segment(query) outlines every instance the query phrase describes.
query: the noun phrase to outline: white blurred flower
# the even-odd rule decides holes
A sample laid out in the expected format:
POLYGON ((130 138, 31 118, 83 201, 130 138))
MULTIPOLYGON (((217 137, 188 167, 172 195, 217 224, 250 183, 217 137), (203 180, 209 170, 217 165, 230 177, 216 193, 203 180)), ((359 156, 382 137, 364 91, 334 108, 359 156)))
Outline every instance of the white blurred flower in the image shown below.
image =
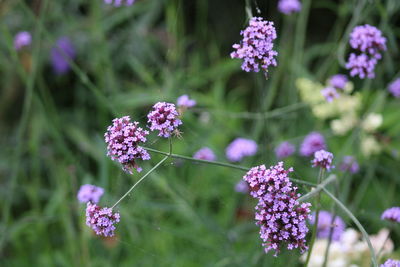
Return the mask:
POLYGON ((373 132, 378 129, 381 125, 383 121, 383 118, 381 114, 371 113, 369 114, 368 114, 362 123, 362 127, 365 131, 369 132, 373 132))
POLYGON ((344 135, 350 130, 356 126, 357 122, 357 118, 355 114, 354 113, 350 113, 350 114, 340 117, 342 118, 336 119, 331 121, 331 128, 332 130, 335 135, 344 135))
POLYGON ((369 157, 372 155, 377 154, 381 151, 382 147, 381 146, 373 136, 369 135, 364 137, 363 137, 361 141, 361 150, 364 156, 369 157))

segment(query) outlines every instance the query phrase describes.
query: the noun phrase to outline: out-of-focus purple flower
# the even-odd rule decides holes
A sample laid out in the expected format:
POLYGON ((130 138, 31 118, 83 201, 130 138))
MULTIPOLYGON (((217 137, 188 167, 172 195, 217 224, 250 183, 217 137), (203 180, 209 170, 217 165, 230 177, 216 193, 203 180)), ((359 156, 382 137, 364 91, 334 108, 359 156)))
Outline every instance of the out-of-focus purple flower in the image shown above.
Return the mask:
POLYGON ((178 96, 177 102, 177 106, 179 107, 190 108, 195 106, 196 105, 196 101, 192 99, 190 99, 188 95, 187 96, 186 94, 179 97, 178 96))
POLYGON ((334 167, 332 164, 333 158, 333 154, 327 151, 323 150, 319 150, 314 153, 314 158, 312 161, 312 166, 314 167, 318 167, 318 166, 325 169, 329 171, 331 168, 335 168, 334 167))
POLYGON ((301 6, 302 8, 301 2, 298 0, 280 0, 278 3, 278 10, 282 13, 288 15, 293 14, 291 13, 296 13, 301 11, 301 6))
POLYGON ((395 222, 400 223, 400 207, 393 207, 384 211, 382 215, 381 214, 381 219, 383 220, 387 220, 395 222))
POLYGON ((116 228, 114 224, 118 223, 120 220, 120 213, 113 213, 111 208, 104 207, 104 208, 101 207, 89 202, 88 201, 86 211, 86 225, 93 229, 97 235, 108 237, 114 236, 114 232, 116 228))
POLYGON ((321 92, 324 97, 327 101, 328 102, 332 102, 335 98, 339 98, 340 97, 338 93, 335 88, 331 87, 327 87, 323 89, 322 88, 321 92))
POLYGON ((104 0, 104 3, 111 5, 113 5, 117 7, 122 5, 129 6, 135 3, 136 0, 104 0))
POLYGON ((349 42, 352 48, 368 54, 372 56, 377 59, 381 59, 380 51, 386 50, 386 38, 382 36, 382 32, 375 27, 367 24, 364 25, 356 26, 351 33, 349 42))
POLYGON ((343 74, 335 74, 337 75, 333 75, 329 80, 329 84, 336 89, 344 90, 343 89, 345 88, 346 84, 348 81, 347 76, 343 74))
POLYGON ((148 115, 148 119, 149 127, 151 131, 155 131, 155 130, 159 131, 158 136, 167 138, 171 136, 172 133, 176 130, 178 126, 182 124, 182 122, 179 118, 179 114, 176 109, 174 104, 165 102, 157 102, 152 108, 152 109, 148 115))
POLYGON ((125 117, 113 119, 113 124, 108 127, 105 135, 105 141, 107 144, 107 155, 111 157, 111 159, 117 161, 122 164, 124 172, 125 171, 132 174, 132 169, 135 168, 139 173, 141 169, 136 163, 136 159, 149 160, 150 156, 146 150, 138 145, 147 141, 146 140, 146 136, 150 133, 138 126, 139 122, 131 122, 129 116, 123 116, 125 117))
POLYGON ((286 242, 286 247, 290 250, 298 248, 303 252, 307 249, 306 241, 305 237, 309 230, 306 224, 306 220, 311 219, 310 212, 311 203, 304 203, 300 204, 297 200, 300 196, 297 192, 297 187, 292 186, 287 173, 294 171, 292 168, 285 170, 281 161, 278 164, 267 169, 264 165, 254 167, 242 178, 249 184, 251 196, 258 199, 255 216, 256 224, 260 226, 260 236, 263 241, 263 245, 266 253, 271 250, 275 250, 275 257, 279 252, 286 242))
POLYGON ((317 151, 322 149, 326 149, 325 139, 324 139, 323 135, 317 132, 312 132, 306 136, 303 141, 300 148, 300 154, 303 156, 311 156, 317 151))
MULTIPOLYGON (((329 238, 330 232, 332 228, 332 240, 339 241, 343 233, 345 230, 345 224, 341 217, 337 215, 336 214, 335 219, 332 223, 333 217, 333 216, 330 212, 321 210, 319 213, 319 215, 317 227, 317 237, 322 239, 323 238, 329 238)), ((310 221, 313 225, 315 222, 315 213, 311 219, 310 221)))
POLYGON ((17 33, 14 38, 14 46, 15 50, 19 50, 26 46, 28 46, 31 44, 32 38, 30 33, 26 31, 22 31, 22 32, 17 33))
POLYGON ((275 153, 277 158, 279 159, 283 159, 288 157, 294 153, 296 149, 294 145, 288 142, 281 142, 275 149, 275 153))
POLYGON ((398 260, 388 259, 388 260, 384 262, 384 263, 379 266, 381 267, 400 267, 400 261, 398 260))
POLYGON ((358 75, 361 79, 367 78, 372 79, 375 77, 374 69, 376 64, 377 64, 377 59, 375 58, 371 58, 364 54, 357 55, 353 53, 351 53, 348 61, 346 64, 346 68, 350 70, 350 76, 354 77, 358 75))
POLYGON ((83 203, 90 202, 94 203, 98 203, 100 199, 104 192, 104 189, 100 187, 95 186, 90 184, 86 184, 81 186, 78 192, 77 197, 79 201, 79 202, 83 203))
POLYGON ((399 98, 400 98, 400 78, 397 79, 393 82, 390 84, 389 85, 388 89, 389 91, 394 97, 399 98))
POLYGON ((344 172, 349 172, 354 174, 358 172, 359 170, 359 165, 355 158, 352 156, 344 156, 342 161, 340 165, 340 170, 344 172))
POLYGON ((232 142, 230 143, 226 149, 226 156, 228 160, 233 162, 237 162, 241 161, 244 157, 248 156, 252 156, 256 154, 258 147, 255 141, 249 139, 241 138, 237 138, 232 142))
POLYGON ((248 193, 249 191, 249 187, 247 183, 248 182, 246 182, 242 180, 240 180, 235 186, 235 191, 239 193, 248 193))
POLYGON ((241 66, 242 70, 249 72, 259 72, 261 67, 265 74, 267 74, 269 65, 277 66, 277 62, 274 57, 278 54, 273 48, 273 42, 277 37, 275 28, 273 22, 267 21, 260 17, 253 17, 250 21, 249 26, 245 30, 240 33, 243 37, 242 41, 238 44, 234 44, 233 47, 236 50, 231 53, 231 58, 236 58, 243 59, 243 62, 241 66))
POLYGON ((207 147, 203 147, 194 154, 193 158, 204 160, 213 161, 217 160, 216 159, 216 157, 214 153, 211 149, 207 147))
POLYGON ((51 50, 51 61, 54 71, 58 74, 63 74, 69 71, 70 67, 70 63, 67 61, 72 61, 75 57, 76 53, 71 41, 68 37, 60 37, 62 38, 58 39, 55 45, 51 50))

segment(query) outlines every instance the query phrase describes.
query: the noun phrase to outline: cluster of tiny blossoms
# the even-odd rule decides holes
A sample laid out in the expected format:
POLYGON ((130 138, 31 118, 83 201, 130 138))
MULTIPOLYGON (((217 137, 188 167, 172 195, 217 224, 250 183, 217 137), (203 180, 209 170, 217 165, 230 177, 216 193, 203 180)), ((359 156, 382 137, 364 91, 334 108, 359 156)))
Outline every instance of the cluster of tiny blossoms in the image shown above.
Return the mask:
POLYGON ((134 168, 140 172, 141 168, 134 162, 138 159, 145 160, 149 160, 150 156, 146 150, 138 145, 145 142, 146 142, 146 136, 150 133, 138 126, 139 122, 131 122, 129 116, 123 116, 125 117, 113 119, 113 124, 108 127, 105 136, 105 141, 107 144, 107 155, 111 157, 112 160, 115 160, 122 164, 124 170, 132 174, 132 168, 134 168))
POLYGON ((118 223, 120 220, 120 213, 113 213, 111 208, 104 207, 103 208, 88 201, 86 211, 86 225, 93 229, 97 235, 108 237, 114 236, 114 232, 116 228, 114 224, 118 223))
POLYGON ((111 5, 113 5, 117 7, 122 5, 129 6, 133 4, 136 0, 104 0, 104 3, 111 5))
POLYGON ((381 265, 379 266, 382 267, 400 267, 400 261, 398 260, 389 259, 381 265))
POLYGON ((22 48, 30 45, 32 41, 32 37, 30 33, 26 31, 22 31, 22 32, 17 33, 14 38, 14 47, 17 51, 22 49, 22 48))
POLYGON ((250 195, 258 199, 255 216, 256 224, 260 226, 260 236, 263 241, 263 245, 266 253, 271 250, 275 250, 275 256, 280 252, 285 243, 288 250, 299 248, 303 253, 307 248, 305 237, 309 230, 306 224, 307 220, 311 219, 310 212, 311 203, 304 203, 300 204, 297 200, 300 196, 297 192, 297 187, 293 187, 287 174, 294 169, 285 170, 281 161, 278 164, 267 169, 264 165, 254 167, 242 178, 248 183, 250 190, 250 195))
POLYGON ((286 141, 281 143, 275 148, 275 154, 278 159, 281 159, 286 158, 293 154, 296 150, 295 146, 292 144, 286 141))
POLYGON ((386 38, 382 36, 382 34, 380 30, 373 26, 366 24, 367 25, 356 26, 351 33, 349 42, 351 47, 356 50, 360 52, 360 54, 352 53, 350 54, 349 59, 346 65, 346 69, 350 69, 350 75, 354 76, 358 75, 360 79, 369 78, 375 78, 374 68, 378 61, 381 57, 380 51, 386 51, 386 38))
POLYGON ((150 130, 152 131, 156 130, 159 131, 158 136, 164 137, 166 138, 170 137, 172 133, 176 130, 178 126, 182 124, 182 122, 179 118, 179 114, 176 109, 174 104, 165 102, 158 102, 152 107, 152 111, 148 115, 148 121, 150 130))
POLYGON ((300 154, 303 156, 311 156, 317 151, 322 149, 326 149, 325 139, 324 139, 323 135, 317 132, 312 132, 306 136, 303 141, 300 147, 300 154))
POLYGON ((204 147, 200 149, 193 155, 193 158, 202 160, 215 161, 216 159, 216 157, 212 149, 211 149, 207 147, 204 147))
POLYGON ((381 214, 381 219, 384 220, 388 220, 394 222, 400 223, 400 207, 393 207, 384 211, 382 215, 381 214))
POLYGON ((81 186, 78 192, 77 197, 79 201, 79 202, 84 203, 90 202, 94 203, 98 203, 100 199, 104 192, 104 189, 100 187, 95 186, 90 184, 86 184, 81 186))
POLYGON ((241 161, 244 157, 251 156, 255 155, 258 149, 257 143, 254 141, 249 139, 241 138, 236 138, 235 140, 230 143, 226 149, 226 156, 228 160, 233 162, 237 162, 241 161))
POLYGON ((400 78, 397 79, 391 83, 390 83, 388 88, 389 92, 395 97, 398 98, 400 98, 400 78))
POLYGON ((302 6, 300 1, 298 0, 280 0, 278 3, 278 10, 282 13, 286 15, 291 15, 289 14, 300 12, 302 6))
POLYGON ((312 161, 313 167, 318 167, 318 166, 329 171, 331 169, 335 167, 332 164, 333 158, 333 154, 327 151, 323 150, 319 150, 314 153, 314 158, 312 161))
POLYGON ((241 68, 247 72, 259 72, 261 68, 266 74, 270 65, 277 66, 277 62, 274 57, 278 54, 273 48, 273 42, 277 37, 275 28, 273 22, 267 21, 260 17, 253 17, 250 21, 248 27, 244 31, 240 31, 243 38, 240 44, 234 44, 233 47, 236 50, 230 54, 232 58, 244 59, 241 68))

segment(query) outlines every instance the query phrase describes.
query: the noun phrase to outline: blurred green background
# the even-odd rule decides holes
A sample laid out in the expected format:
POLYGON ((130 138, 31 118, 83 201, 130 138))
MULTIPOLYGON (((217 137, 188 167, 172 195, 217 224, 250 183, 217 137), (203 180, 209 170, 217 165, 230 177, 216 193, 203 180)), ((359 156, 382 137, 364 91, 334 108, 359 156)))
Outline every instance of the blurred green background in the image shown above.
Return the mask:
MULTIPOLYGON (((297 266, 300 253, 296 251, 286 252, 276 258, 263 252, 253 216, 254 199, 234 191, 234 186, 245 173, 238 170, 171 159, 154 172, 118 206, 121 216, 115 239, 103 239, 95 236, 85 224, 84 205, 77 202, 76 194, 81 184, 90 183, 106 189, 100 204, 110 207, 138 178, 140 174, 128 175, 107 157, 103 134, 113 118, 128 115, 144 124, 150 107, 157 101, 175 102, 177 97, 186 93, 198 101, 197 107, 184 113, 181 139, 173 139, 173 152, 190 156, 201 147, 208 146, 214 150, 219 161, 226 161, 225 148, 236 136, 255 139, 259 145, 258 154, 239 163, 248 167, 262 164, 271 165, 277 162, 273 149, 280 141, 289 140, 298 145, 306 134, 314 130, 324 133, 330 150, 338 160, 345 154, 356 155, 362 168, 356 176, 344 175, 336 170, 340 183, 339 197, 361 222, 369 233, 375 233, 386 224, 380 220, 380 214, 388 207, 399 205, 400 102, 387 93, 387 84, 399 76, 400 2, 395 0, 319 1, 302 0, 303 8, 299 14, 285 16, 277 11, 277 1, 258 0, 251 2, 253 13, 275 22, 278 35, 275 45, 278 54, 278 67, 270 69, 268 81, 262 74, 244 73, 240 68, 240 61, 230 59, 231 45, 240 41, 240 32, 247 24, 245 1, 219 0, 139 0, 131 7, 114 8, 104 4, 102 0, 2 0, 0 4, 0 191, 0 266, 284 266, 297 266), (388 49, 376 70, 376 79, 370 80, 352 79, 356 91, 361 93, 363 106, 360 113, 377 112, 383 115, 383 124, 376 136, 382 147, 381 153, 367 158, 360 153, 358 128, 339 138, 332 134, 328 123, 315 118, 306 104, 301 102, 295 84, 297 79, 303 77, 322 83, 338 72, 347 73, 342 64, 348 55, 348 34, 355 25, 366 23, 379 27, 387 38, 388 49), (63 75, 55 75, 50 64, 50 50, 62 35, 70 38, 77 52, 71 71, 63 75), (31 31, 33 38, 32 46, 20 53, 13 48, 13 36, 21 30, 31 31), (266 112, 267 116, 253 115, 266 112)), ((293 156, 285 160, 285 165, 295 167, 294 178, 315 182, 318 170, 311 168, 309 159, 293 156)), ((148 146, 167 151, 168 143, 151 133, 148 146)), ((141 164, 145 172, 155 165, 159 156, 152 153, 152 160, 141 164)), ((331 209, 332 202, 323 196, 323 209, 331 209)), ((396 246, 400 241, 398 228, 391 236, 396 246)), ((351 228, 351 221, 339 212, 351 228)))

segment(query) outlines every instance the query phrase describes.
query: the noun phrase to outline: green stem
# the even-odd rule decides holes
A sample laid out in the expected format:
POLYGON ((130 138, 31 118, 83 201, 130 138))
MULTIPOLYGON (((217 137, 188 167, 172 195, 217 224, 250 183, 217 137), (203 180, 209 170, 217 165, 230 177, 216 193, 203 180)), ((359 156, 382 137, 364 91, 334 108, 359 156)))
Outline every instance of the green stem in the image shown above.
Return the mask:
POLYGON ((372 262, 374 267, 378 267, 377 263, 376 256, 368 235, 366 231, 358 220, 352 213, 351 211, 347 209, 345 205, 331 193, 328 190, 324 188, 322 190, 334 201, 335 201, 338 206, 339 207, 346 213, 355 224, 358 228, 362 234, 364 239, 367 243, 370 251, 371 257, 372 262))
MULTIPOLYGON (((317 232, 318 221, 319 217, 320 201, 320 191, 319 191, 315 194, 317 194, 315 203, 316 203, 315 219, 314 222, 312 234, 309 251, 308 252, 305 266, 308 266, 309 261, 311 257, 312 252, 314 243, 316 238, 317 232)), ((320 184, 324 174, 324 168, 320 168, 319 174, 318 177, 318 184, 320 184)), ((319 187, 323 190, 324 190, 324 187, 323 186, 319 187)))
POLYGON ((315 195, 319 193, 323 188, 332 182, 336 180, 337 176, 332 174, 323 182, 317 185, 317 187, 313 189, 313 190, 299 198, 298 201, 298 202, 302 202, 306 201, 306 200, 311 198, 315 195))
MULTIPOLYGON (((236 169, 248 172, 250 168, 242 166, 226 163, 215 161, 211 161, 198 159, 182 155, 165 152, 151 148, 145 147, 143 145, 143 148, 151 152, 157 153, 163 155, 167 155, 172 158, 182 159, 185 160, 202 163, 219 166, 236 169)), ((314 187, 318 185, 305 181, 292 178, 290 178, 291 181, 296 183, 314 187)))
POLYGON ((245 9, 247 16, 249 20, 253 17, 251 5, 250 0, 246 0, 245 3, 246 1, 245 9))

